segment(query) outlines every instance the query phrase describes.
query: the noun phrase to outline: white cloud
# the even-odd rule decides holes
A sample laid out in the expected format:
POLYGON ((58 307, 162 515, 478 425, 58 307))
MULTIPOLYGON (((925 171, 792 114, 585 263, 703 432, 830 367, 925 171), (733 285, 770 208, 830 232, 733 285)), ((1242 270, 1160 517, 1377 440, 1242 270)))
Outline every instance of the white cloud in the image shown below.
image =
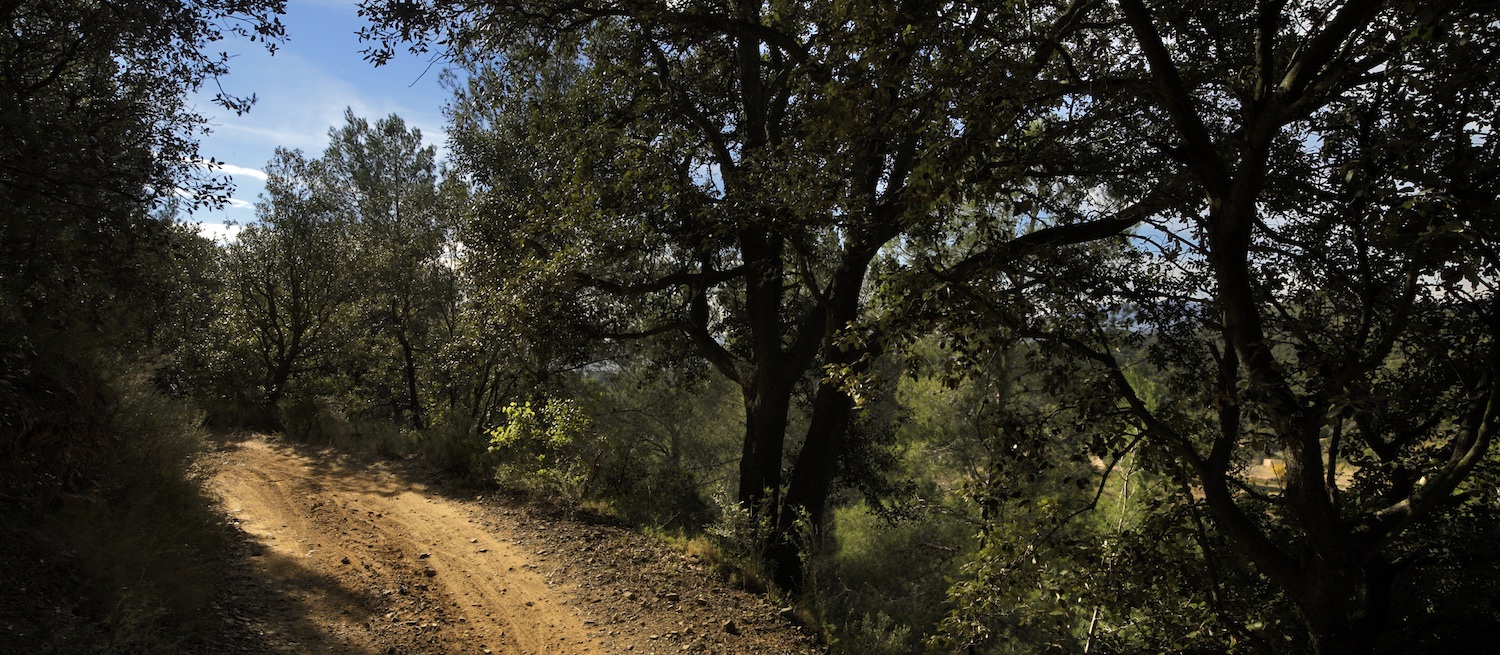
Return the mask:
POLYGON ((197 228, 200 235, 204 237, 219 243, 228 243, 237 239, 237 235, 242 229, 241 225, 234 223, 218 223, 205 222, 197 224, 197 228))
POLYGON ((228 198, 227 203, 230 207, 240 209, 253 209, 255 204, 238 198, 228 198))
POLYGON ((263 171, 255 169, 243 167, 231 164, 221 163, 213 169, 234 176, 244 176, 254 178, 263 182, 268 179, 268 175, 263 171))

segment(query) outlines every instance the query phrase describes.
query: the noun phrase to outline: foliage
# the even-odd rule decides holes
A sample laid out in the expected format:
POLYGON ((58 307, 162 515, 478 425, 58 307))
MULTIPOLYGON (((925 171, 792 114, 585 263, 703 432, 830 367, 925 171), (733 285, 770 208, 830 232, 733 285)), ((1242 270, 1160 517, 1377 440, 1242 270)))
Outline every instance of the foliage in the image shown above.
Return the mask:
MULTIPOLYGON (((353 420, 400 418, 419 430, 428 426, 440 390, 434 386, 446 350, 461 345, 465 320, 456 274, 447 256, 434 147, 421 145, 422 135, 395 115, 371 123, 348 112, 345 127, 330 130, 331 144, 322 156, 311 160, 299 151, 279 151, 268 167, 267 195, 258 208, 259 222, 246 227, 226 249, 228 362, 259 381, 259 389, 228 388, 222 392, 260 402, 264 414, 296 386, 300 395, 323 395, 353 420), (446 347, 436 339, 441 333, 452 345, 446 347)), ((450 389, 444 409, 453 419, 462 416, 461 398, 450 389)))
MULTIPOLYGON (((688 533, 707 525, 719 549, 749 572, 801 592, 845 652, 1438 652, 1476 648, 1497 615, 1497 314, 1495 82, 1500 46, 1494 2, 1030 2, 1026 3, 365 1, 374 61, 404 40, 438 48, 465 72, 449 110, 454 171, 397 116, 370 121, 348 112, 320 156, 279 150, 256 223, 220 250, 172 218, 225 192, 197 163, 191 136, 202 126, 181 95, 222 75, 224 62, 199 51, 224 31, 277 39, 279 2, 120 2, 101 7, 70 1, 7 3, 0 91, 0 413, 5 503, 38 510, 67 497, 107 497, 118 515, 58 529, 93 539, 127 521, 202 572, 203 532, 159 520, 156 511, 198 515, 193 484, 173 485, 197 441, 191 416, 145 388, 149 383, 305 439, 400 455, 421 448, 448 470, 611 509, 632 522, 688 533), (130 376, 105 374, 127 350, 130 376)), ((172 633, 167 598, 193 598, 193 581, 135 588, 116 624, 172 633)), ((161 557, 127 555, 131 570, 156 570, 161 557)), ((110 564, 86 557, 110 581, 110 564)))
POLYGON ((193 466, 204 445, 199 415, 176 398, 162 395, 152 382, 149 362, 113 360, 96 363, 97 369, 109 372, 101 384, 111 392, 107 416, 97 416, 111 458, 90 462, 88 490, 66 489, 41 516, 7 510, 0 521, 7 536, 0 554, 10 564, 0 578, 16 592, 6 605, 6 620, 14 627, 0 638, 0 648, 9 652, 108 653, 176 652, 194 647, 217 626, 218 617, 209 613, 209 602, 218 587, 224 539, 223 523, 193 466))
MULTIPOLYGON (((1127 239, 1069 252, 1034 270, 966 266, 975 259, 933 260, 965 308, 948 314, 958 342, 980 321, 1004 327, 1004 349, 1028 342, 1055 355, 1037 370, 1092 381, 1047 389, 1065 404, 1130 424, 1116 433, 1141 437, 1152 473, 1175 478, 1203 499, 1180 497, 1170 515, 1184 527, 1206 518, 1195 546, 1202 576, 1218 573, 1223 588, 1251 593, 1239 598, 1209 597, 1218 633, 1159 623, 1175 649, 1194 638, 1245 639, 1250 626, 1276 626, 1254 640, 1327 653, 1376 651, 1385 643, 1427 649, 1415 617, 1396 620, 1389 599, 1395 585, 1426 578, 1425 564, 1481 527, 1489 501, 1456 492, 1469 480, 1486 480, 1491 459, 1495 320, 1491 225, 1495 152, 1486 127, 1494 114, 1495 27, 1492 4, 1272 3, 1242 3, 1206 10, 1170 3, 1123 2, 1099 11, 1121 28, 1116 46, 1070 73, 1090 93, 1090 109, 1122 129, 1107 143, 1119 159, 1154 157, 1161 174, 1106 177, 1058 196, 1096 204, 1149 206, 1153 194, 1167 194, 1127 239), (1248 477, 1250 466, 1270 456, 1286 462, 1282 481, 1268 489, 1248 477), (1452 513, 1473 518, 1440 536, 1421 530, 1427 517, 1452 513), (1117 83, 1122 71, 1145 71, 1143 93, 1117 83)), ((1120 451, 1106 439, 1091 451, 1101 458, 1120 451)), ((1468 560, 1481 571, 1489 555, 1468 560)), ((1074 426, 1057 435, 1088 434, 1074 426)))
POLYGON ((948 608, 945 582, 959 575, 959 566, 973 555, 970 534, 974 526, 957 503, 942 507, 926 507, 922 512, 890 520, 860 503, 838 508, 834 515, 833 541, 820 561, 816 602, 826 615, 837 653, 903 653, 920 652, 923 640, 935 630, 948 608))
POLYGON ((214 503, 203 486, 204 478, 193 469, 204 446, 199 414, 176 399, 160 395, 146 375, 128 369, 125 375, 112 381, 111 388, 118 390, 118 405, 108 428, 119 445, 96 502, 52 518, 48 526, 75 549, 85 574, 99 587, 93 594, 111 625, 108 652, 136 652, 171 647, 173 640, 192 638, 217 619, 207 608, 219 581, 224 534, 214 503))
POLYGON ((427 383, 432 377, 436 333, 444 312, 452 312, 457 299, 456 279, 450 266, 443 261, 446 234, 433 146, 423 146, 420 130, 408 129, 401 117, 392 115, 372 123, 346 110, 344 127, 330 130, 330 146, 320 160, 320 172, 339 212, 350 225, 351 255, 362 274, 356 285, 351 334, 358 337, 370 356, 345 360, 349 377, 362 381, 347 395, 391 416, 403 418, 416 429, 426 428, 433 391, 427 383))
POLYGON ((754 512, 737 504, 726 503, 721 506, 718 518, 705 532, 713 538, 721 553, 737 566, 754 576, 756 582, 763 585, 769 577, 764 571, 765 554, 774 536, 769 512, 754 512))
POLYGON ((1049 4, 1035 15, 1019 16, 1020 7, 985 3, 897 8, 885 3, 636 3, 578 2, 413 3, 370 0, 360 10, 372 19, 370 59, 383 62, 404 39, 419 51, 435 45, 469 73, 450 109, 455 167, 476 184, 476 210, 461 230, 463 239, 529 328, 567 345, 586 339, 613 347, 620 342, 658 336, 691 353, 741 389, 746 418, 736 497, 745 506, 773 511, 786 539, 771 552, 785 587, 798 586, 800 556, 789 539, 791 523, 804 510, 821 526, 842 460, 855 445, 850 433, 856 401, 837 380, 863 372, 885 347, 882 331, 856 329, 866 313, 867 285, 884 248, 942 224, 933 222, 967 193, 1012 184, 1039 153, 1065 141, 1087 142, 1075 134, 1045 133, 1056 90, 1029 84, 1055 65, 1056 39, 1077 29, 1078 10, 1049 4), (794 433, 791 422, 798 410, 807 413, 806 432, 794 433), (1026 35, 996 35, 997 25, 1013 26, 1026 35))
POLYGON ((682 374, 682 370, 657 368, 649 358, 619 359, 584 375, 568 388, 597 426, 607 450, 601 468, 598 492, 622 519, 638 524, 696 533, 717 516, 712 501, 731 487, 744 412, 732 386, 715 376, 702 374, 682 374))
POLYGON ((8 503, 33 511, 52 505, 64 491, 89 489, 96 485, 102 463, 107 459, 109 438, 106 427, 111 400, 110 393, 99 375, 84 365, 39 361, 25 353, 5 353, 4 369, 0 371, 0 418, 3 422, 5 450, 3 500, 8 503))
MULTIPOLYGON (((176 652, 206 623, 206 600, 215 588, 216 558, 221 547, 219 523, 189 466, 202 444, 196 413, 158 392, 157 383, 181 394, 183 376, 156 372, 206 333, 213 318, 214 252, 191 228, 175 222, 180 208, 224 202, 229 190, 196 149, 207 120, 186 103, 188 94, 221 81, 229 56, 208 51, 210 44, 232 33, 273 47, 281 39, 283 0, 126 1, 22 0, 0 4, 0 255, 0 468, 7 563, 11 608, 37 604, 27 617, 45 639, 19 645, 14 652, 176 652), (34 575, 39 561, 55 579, 34 575)), ((254 100, 219 92, 217 104, 243 112, 254 100)))
POLYGON ((540 491, 555 493, 574 501, 586 498, 598 474, 601 452, 598 435, 591 420, 573 402, 559 399, 550 399, 534 407, 530 402, 510 404, 504 408, 505 422, 489 431, 490 451, 498 454, 501 461, 496 479, 506 484, 529 486, 540 491))
MULTIPOLYGON (((0 61, 6 62, 0 84, 0 268, 0 346, 11 352, 43 347, 31 342, 46 332, 102 323, 148 285, 139 275, 152 272, 141 260, 166 249, 168 223, 151 217, 153 205, 186 192, 196 204, 222 202, 228 193, 224 183, 203 173, 195 139, 207 122, 186 104, 186 95, 227 73, 228 55, 212 55, 206 47, 226 34, 244 34, 273 48, 283 34, 278 19, 284 0, 180 2, 141 0, 103 4, 71 0, 28 0, 6 3, 0 12, 5 28, 0 39, 0 61)), ((248 109, 253 100, 220 93, 216 102, 240 112, 248 109)))
MULTIPOLYGON (((253 35, 271 48, 280 37, 281 0, 183 3, 150 1, 108 3, 45 0, 9 2, 1 6, 0 71, 0 362, 0 444, 5 452, 7 502, 45 505, 62 490, 85 491, 98 483, 99 463, 113 457, 104 421, 115 398, 99 363, 186 336, 192 310, 177 288, 194 270, 202 253, 184 228, 173 224, 170 211, 156 212, 185 194, 198 204, 222 200, 226 187, 200 170, 195 141, 205 121, 186 105, 186 95, 225 74, 227 61, 204 50, 226 33, 253 35)), ((220 103, 244 110, 251 100, 220 95, 220 103)))
POLYGON ((254 396, 268 409, 274 407, 297 377, 324 364, 340 340, 341 317, 354 296, 347 220, 338 214, 326 184, 319 176, 323 163, 306 159, 300 151, 279 150, 268 166, 267 197, 256 209, 261 222, 245 227, 225 253, 230 332, 234 339, 232 355, 251 371, 259 385, 254 396))

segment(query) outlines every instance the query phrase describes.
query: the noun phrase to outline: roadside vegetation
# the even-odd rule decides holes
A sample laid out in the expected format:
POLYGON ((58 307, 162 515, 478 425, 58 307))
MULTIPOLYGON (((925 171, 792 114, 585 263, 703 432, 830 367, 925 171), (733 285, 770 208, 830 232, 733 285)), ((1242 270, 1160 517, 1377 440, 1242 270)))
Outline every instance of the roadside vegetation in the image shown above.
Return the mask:
POLYGON ((1482 650, 1500 613, 1500 462, 1499 147, 1494 137, 1500 32, 1495 2, 1141 2, 936 3, 362 2, 375 64, 402 48, 432 49, 452 67, 447 160, 402 118, 346 115, 323 152, 277 151, 254 222, 229 243, 211 243, 183 223, 192 204, 224 201, 222 182, 192 164, 198 119, 182 96, 227 71, 201 51, 228 23, 274 45, 280 1, 243 3, 132 4, 102 37, 88 2, 20 2, 6 11, 3 139, 0 329, 5 581, 23 598, 2 610, 16 648, 30 652, 166 652, 193 644, 221 535, 191 468, 206 429, 275 431, 308 443, 426 462, 454 481, 608 514, 712 559, 727 577, 783 597, 835 653, 1435 653, 1482 650))
MULTIPOLYGON (((213 86, 227 71, 227 60, 209 53, 210 44, 225 37, 252 37, 272 47, 281 37, 281 0, 194 3, 30 1, 0 3, 0 251, 0 582, 8 591, 0 607, 0 651, 19 653, 195 653, 219 620, 206 604, 218 584, 224 521, 202 490, 194 461, 203 444, 202 412, 159 373, 203 338, 218 314, 211 292, 218 250, 172 216, 190 206, 224 201, 226 183, 199 168, 196 141, 206 122, 187 105, 187 93, 213 86)), ((220 94, 217 103, 242 112, 252 100, 220 94)))

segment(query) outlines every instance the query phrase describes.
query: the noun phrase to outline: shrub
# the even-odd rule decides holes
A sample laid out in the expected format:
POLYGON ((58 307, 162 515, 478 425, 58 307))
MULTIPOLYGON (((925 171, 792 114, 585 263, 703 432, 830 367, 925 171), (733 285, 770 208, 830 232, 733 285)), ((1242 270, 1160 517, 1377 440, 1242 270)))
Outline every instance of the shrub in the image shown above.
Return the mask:
POLYGON ((601 489, 600 493, 608 497, 613 508, 620 518, 632 524, 677 531, 697 532, 716 517, 715 509, 704 499, 698 477, 683 467, 669 462, 637 461, 633 458, 622 457, 611 464, 612 474, 606 477, 607 488, 601 489))
POLYGON ((933 631, 948 609, 946 582, 957 574, 959 566, 972 555, 971 526, 949 508, 933 506, 896 520, 883 516, 862 502, 836 509, 832 520, 835 539, 812 569, 821 580, 816 601, 828 615, 837 653, 919 653, 922 639, 933 631))
POLYGON ((771 544, 774 528, 768 499, 754 515, 747 507, 731 501, 721 500, 718 520, 708 526, 706 532, 716 546, 716 550, 726 561, 722 563, 732 568, 731 574, 738 574, 739 582, 755 589, 769 589, 770 572, 765 570, 766 554, 771 544))
POLYGON ((467 484, 482 484, 490 482, 499 465, 497 456, 489 449, 489 433, 479 433, 468 421, 456 420, 441 420, 418 435, 417 445, 426 458, 446 473, 467 484))
POLYGON ((116 401, 104 380, 89 366, 68 362, 47 361, 46 356, 0 353, 0 499, 30 511, 53 505, 64 492, 89 493, 97 484, 101 468, 110 458, 111 439, 107 421, 116 401))
POLYGON ((381 419, 350 419, 333 403, 319 397, 299 396, 282 400, 277 406, 278 419, 284 433, 288 438, 305 443, 333 447, 346 452, 371 454, 388 459, 400 458, 413 450, 414 442, 411 434, 403 427, 381 419))
POLYGON ((489 431, 490 452, 496 453, 500 459, 495 478, 503 485, 536 491, 557 493, 574 502, 587 498, 600 467, 601 451, 598 435, 590 418, 568 400, 552 399, 535 407, 530 403, 512 403, 504 408, 505 423, 489 431))

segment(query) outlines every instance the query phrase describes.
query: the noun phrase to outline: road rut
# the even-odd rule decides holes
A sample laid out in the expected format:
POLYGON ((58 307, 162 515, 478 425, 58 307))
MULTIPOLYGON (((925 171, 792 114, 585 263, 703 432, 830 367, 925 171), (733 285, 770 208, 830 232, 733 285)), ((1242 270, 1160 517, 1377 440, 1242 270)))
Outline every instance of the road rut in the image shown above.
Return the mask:
POLYGON ((323 634, 289 634, 293 641, 328 652, 408 652, 412 648, 445 652, 483 652, 557 654, 606 652, 587 635, 582 618, 565 605, 569 601, 532 570, 526 555, 472 518, 470 509, 387 472, 367 469, 357 471, 259 440, 242 442, 218 468, 213 483, 227 512, 259 546, 251 546, 261 572, 282 582, 277 587, 296 598, 298 608, 308 614, 300 623, 322 628, 323 634))
POLYGON ((492 654, 521 655, 818 653, 814 638, 788 621, 791 610, 728 584, 697 556, 678 552, 617 526, 542 516, 498 499, 459 499, 443 494, 387 463, 362 464, 334 452, 292 445, 271 437, 255 436, 222 443, 210 456, 211 488, 240 535, 238 558, 213 606, 224 620, 223 651, 243 654, 292 653, 355 655, 492 654))

